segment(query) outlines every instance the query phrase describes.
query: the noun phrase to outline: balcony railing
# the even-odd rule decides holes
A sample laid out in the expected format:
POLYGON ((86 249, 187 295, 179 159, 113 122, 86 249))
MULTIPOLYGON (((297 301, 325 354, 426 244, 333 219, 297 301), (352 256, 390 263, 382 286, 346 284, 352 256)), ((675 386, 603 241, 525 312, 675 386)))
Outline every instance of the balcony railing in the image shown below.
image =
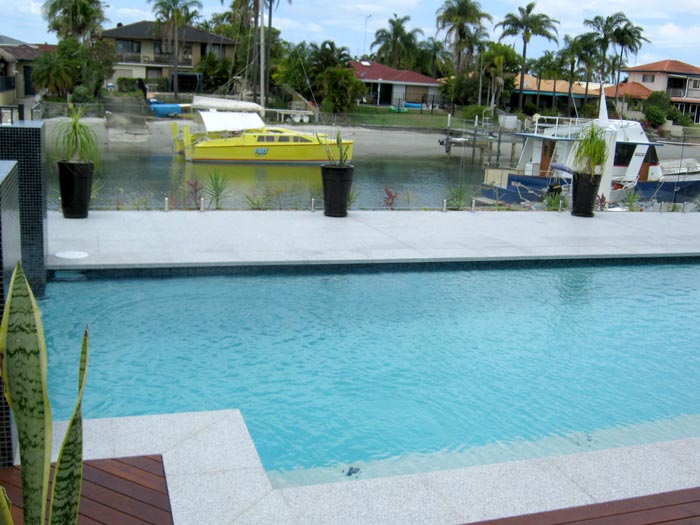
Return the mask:
POLYGON ((11 91, 15 89, 15 76, 0 76, 0 92, 11 91))
MULTIPOLYGON (((115 62, 145 64, 172 65, 172 54, 168 53, 158 53, 151 56, 138 53, 115 53, 115 62)), ((178 65, 187 66, 192 66, 192 57, 180 57, 178 61, 178 65)))
POLYGON ((684 97, 686 92, 685 88, 668 88, 670 89, 666 89, 666 93, 671 97, 684 97))

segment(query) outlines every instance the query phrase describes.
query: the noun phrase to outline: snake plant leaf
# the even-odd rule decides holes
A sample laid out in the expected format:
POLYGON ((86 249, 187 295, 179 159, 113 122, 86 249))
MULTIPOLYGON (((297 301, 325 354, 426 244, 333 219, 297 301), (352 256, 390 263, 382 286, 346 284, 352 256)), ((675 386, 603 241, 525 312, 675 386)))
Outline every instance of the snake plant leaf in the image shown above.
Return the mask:
POLYGON ((49 515, 49 525, 73 525, 77 524, 83 475, 82 453, 83 443, 82 414, 82 400, 85 384, 88 360, 88 332, 87 327, 83 337, 79 370, 79 387, 77 401, 65 435, 55 468, 51 496, 51 503, 49 515))
POLYGON ((0 486, 0 525, 13 525, 14 522, 11 514, 11 510, 12 506, 9 498, 4 487, 0 486))
POLYGON ((2 357, 2 377, 5 387, 5 395, 13 414, 19 442, 22 471, 22 480, 24 519, 25 525, 44 525, 45 521, 51 449, 51 414, 46 385, 47 377, 47 359, 43 328, 37 304, 21 266, 17 264, 13 274, 0 330, 0 353, 2 357))

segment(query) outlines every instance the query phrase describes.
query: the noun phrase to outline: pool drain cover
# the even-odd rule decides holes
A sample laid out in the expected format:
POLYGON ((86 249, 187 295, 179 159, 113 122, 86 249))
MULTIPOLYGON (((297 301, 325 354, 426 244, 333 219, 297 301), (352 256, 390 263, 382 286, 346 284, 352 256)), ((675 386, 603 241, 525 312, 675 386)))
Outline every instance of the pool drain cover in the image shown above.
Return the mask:
POLYGON ((88 257, 88 253, 79 251, 63 251, 55 254, 56 257, 64 259, 80 259, 88 257))

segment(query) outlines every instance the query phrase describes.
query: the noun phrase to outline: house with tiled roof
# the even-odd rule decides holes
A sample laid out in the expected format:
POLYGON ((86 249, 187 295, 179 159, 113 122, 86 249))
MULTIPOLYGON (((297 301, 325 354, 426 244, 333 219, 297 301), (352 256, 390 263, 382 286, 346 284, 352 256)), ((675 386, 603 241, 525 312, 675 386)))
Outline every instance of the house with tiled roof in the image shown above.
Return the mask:
MULTIPOLYGON (((109 82, 115 83, 118 77, 144 79, 147 84, 151 80, 169 77, 172 69, 174 50, 163 37, 163 33, 155 21, 142 21, 126 25, 120 24, 115 28, 102 31, 102 39, 113 44, 115 49, 114 64, 114 72, 109 82)), ((233 60, 235 41, 231 39, 186 25, 180 29, 180 41, 177 58, 178 70, 181 75, 192 75, 202 59, 211 53, 220 59, 225 57, 233 60)))
POLYGON ((31 79, 32 63, 40 56, 46 52, 55 51, 56 46, 28 44, 6 36, 0 35, 0 105, 14 105, 19 100, 35 94, 31 79))
POLYGON ((434 105, 441 101, 441 95, 440 91, 443 84, 432 78, 413 71, 396 69, 373 61, 363 60, 359 61, 350 61, 349 66, 354 70, 354 74, 357 79, 366 84, 368 93, 366 101, 378 105, 391 105, 399 107, 406 103, 434 105))
POLYGON ((665 91, 670 97, 672 102, 681 113, 689 115, 694 123, 700 123, 700 68, 677 60, 665 60, 657 62, 622 69, 622 71, 628 73, 628 83, 637 83, 651 91, 665 91))
MULTIPOLYGON (((553 107, 556 101, 557 104, 566 104, 570 92, 574 103, 580 108, 585 102, 587 98, 590 103, 596 96, 591 86, 586 90, 585 84, 577 82, 572 83, 570 90, 568 81, 539 78, 526 73, 523 79, 523 87, 524 103, 530 102, 536 105, 539 98, 539 108, 546 108, 553 107)), ((520 92, 519 83, 520 75, 517 75, 516 82, 516 86, 511 95, 511 103, 512 107, 516 107, 520 92)))

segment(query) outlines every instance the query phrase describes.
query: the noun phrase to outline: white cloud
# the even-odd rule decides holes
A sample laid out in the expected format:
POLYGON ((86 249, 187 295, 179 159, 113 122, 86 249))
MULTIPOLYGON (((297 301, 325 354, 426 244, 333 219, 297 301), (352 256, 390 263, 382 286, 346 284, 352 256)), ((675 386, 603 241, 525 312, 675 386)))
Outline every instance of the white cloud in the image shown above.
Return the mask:
POLYGON ((298 32, 323 33, 324 29, 322 26, 316 23, 297 20, 289 18, 275 17, 273 14, 273 25, 282 31, 298 32))
POLYGON ((114 14, 107 12, 108 16, 115 24, 119 22, 125 23, 123 21, 132 22, 153 19, 153 12, 144 10, 132 8, 120 8, 112 10, 114 14))

